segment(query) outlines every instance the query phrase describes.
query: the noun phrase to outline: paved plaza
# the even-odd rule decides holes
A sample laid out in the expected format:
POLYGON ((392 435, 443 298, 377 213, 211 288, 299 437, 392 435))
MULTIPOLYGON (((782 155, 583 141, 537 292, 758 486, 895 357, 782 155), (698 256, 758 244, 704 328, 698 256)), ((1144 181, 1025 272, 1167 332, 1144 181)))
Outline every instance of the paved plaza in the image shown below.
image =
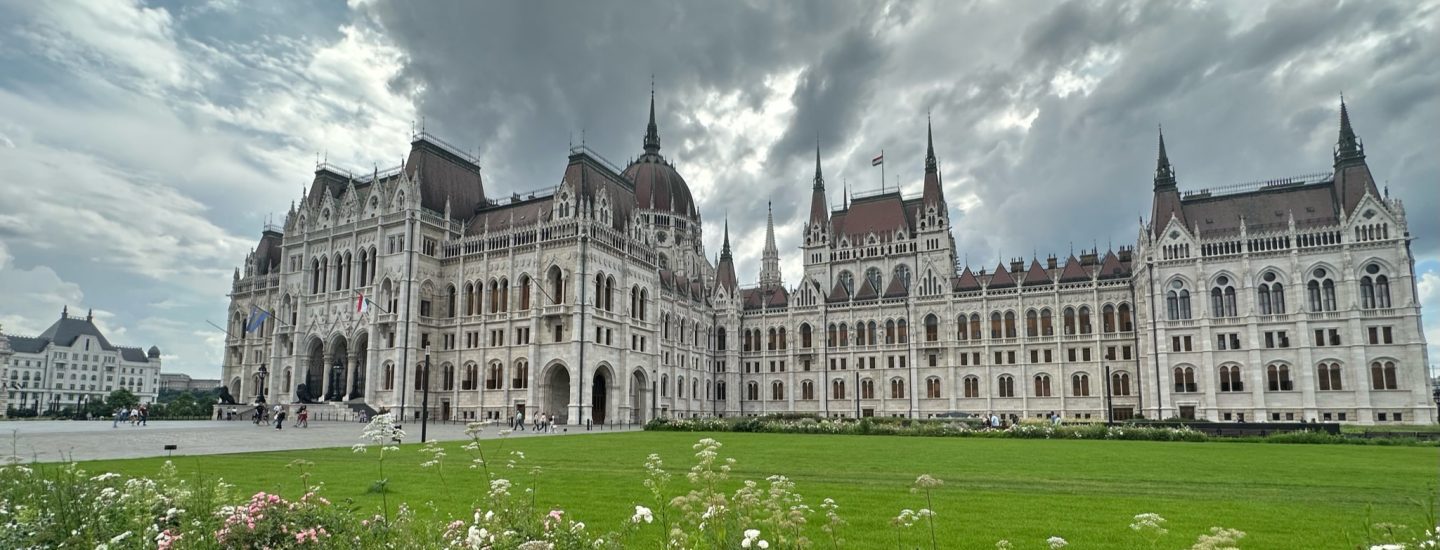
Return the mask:
MULTIPOLYGON (((353 422, 311 422, 310 428, 293 428, 288 425, 282 430, 258 426, 248 421, 150 421, 147 426, 132 426, 128 424, 112 427, 112 420, 98 421, 18 421, 0 422, 0 436, 7 440, 0 443, 0 456, 16 455, 26 462, 138 458, 168 455, 165 445, 176 445, 175 456, 306 449, 350 446, 359 443, 364 424, 353 422)), ((464 423, 431 424, 428 428, 428 439, 443 441, 466 439, 464 423)), ((554 433, 539 434, 526 430, 512 433, 509 437, 547 437, 605 432, 601 430, 588 432, 582 427, 558 427, 554 433)), ((403 426, 407 434, 404 443, 420 442, 420 423, 409 423, 403 426)), ((495 438, 505 426, 491 425, 481 434, 484 439, 495 438)))

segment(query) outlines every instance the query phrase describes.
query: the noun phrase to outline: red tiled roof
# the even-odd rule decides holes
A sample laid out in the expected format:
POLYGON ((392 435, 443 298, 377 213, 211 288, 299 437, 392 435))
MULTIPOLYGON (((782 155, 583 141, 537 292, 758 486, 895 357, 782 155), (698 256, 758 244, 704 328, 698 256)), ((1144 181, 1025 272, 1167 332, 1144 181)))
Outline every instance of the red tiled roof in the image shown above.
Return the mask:
POLYGON ((1005 268, 1003 263, 1000 263, 987 284, 987 288, 1004 288, 1014 286, 1016 284, 1014 279, 1005 268))
POLYGON ((1060 282, 1070 282, 1085 281, 1090 279, 1090 274, 1072 254, 1068 259, 1060 276, 1060 282))
POLYGON ((848 301, 850 297, 841 283, 837 281, 831 293, 827 296, 826 301, 831 303, 848 301))
POLYGON ((1102 262, 1098 276, 1102 279, 1120 278, 1129 275, 1128 270, 1123 267, 1118 258, 1113 251, 1109 251, 1102 262))
POLYGON ((866 197, 853 201, 848 209, 834 214, 832 222, 837 238, 842 235, 849 237, 852 246, 863 246, 862 239, 871 232, 875 232, 878 242, 887 242, 891 240, 895 231, 903 229, 908 232, 910 228, 905 206, 898 193, 888 193, 870 197, 866 197))
POLYGON ((956 290, 965 291, 977 290, 981 288, 981 284, 972 272, 967 266, 954 284, 956 290))
POLYGON ((1032 263, 1025 276, 1023 285, 1027 286, 1031 286, 1043 284, 1049 284, 1052 282, 1048 273, 1041 265, 1037 259, 1032 259, 1032 263))
POLYGON ((869 278, 865 278, 860 290, 856 295, 854 299, 858 301, 865 300, 872 300, 878 298, 879 295, 877 290, 872 283, 869 278))
POLYGON ((903 297, 908 295, 908 291, 905 287, 902 280, 898 277, 893 277, 888 285, 883 298, 888 298, 903 297))

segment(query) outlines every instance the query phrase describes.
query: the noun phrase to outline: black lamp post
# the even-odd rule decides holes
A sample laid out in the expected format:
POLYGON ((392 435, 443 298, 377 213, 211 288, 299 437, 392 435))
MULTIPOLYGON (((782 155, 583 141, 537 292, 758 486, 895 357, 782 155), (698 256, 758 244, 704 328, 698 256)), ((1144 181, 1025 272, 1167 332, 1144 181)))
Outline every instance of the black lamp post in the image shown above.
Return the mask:
POLYGON ((269 374, 266 365, 262 364, 254 375, 257 390, 256 403, 259 404, 265 404, 266 402, 265 396, 266 392, 266 380, 269 374))
POLYGON ((1107 425, 1113 425, 1114 421, 1113 417, 1112 394, 1110 370, 1110 366, 1107 364, 1104 368, 1105 374, 1104 387, 1105 385, 1105 399, 1106 417, 1107 425))
POLYGON ((430 367, 430 350, 426 346, 422 377, 423 389, 421 421, 421 442, 425 443, 427 440, 428 414, 428 398, 430 385, 429 381, 430 367))

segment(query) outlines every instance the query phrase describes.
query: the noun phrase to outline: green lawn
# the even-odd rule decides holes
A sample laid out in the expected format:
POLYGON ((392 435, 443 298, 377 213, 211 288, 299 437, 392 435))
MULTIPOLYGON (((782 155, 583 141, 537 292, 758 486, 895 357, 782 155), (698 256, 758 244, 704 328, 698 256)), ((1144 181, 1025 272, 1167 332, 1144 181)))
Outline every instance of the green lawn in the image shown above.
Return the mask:
MULTIPOLYGON (((903 508, 923 508, 922 500, 907 490, 917 475, 927 473, 944 480, 935 502, 943 548, 990 548, 1004 537, 1024 548, 1038 548, 1048 535, 1063 536, 1076 548, 1141 548, 1127 526, 1134 514, 1154 511, 1169 519, 1171 532, 1160 547, 1187 547, 1200 532, 1217 525, 1246 531, 1243 548, 1354 548, 1368 520, 1422 526, 1427 520, 1423 504, 1436 494, 1440 448, 1265 444, 991 439, 724 433, 710 435, 723 442, 722 456, 738 459, 731 482, 780 474, 790 477, 813 508, 825 497, 835 498, 849 524, 844 533, 852 548, 894 547, 894 532, 887 522, 903 508)), ((645 456, 658 452, 675 475, 673 489, 682 490, 693 442, 707 434, 664 432, 516 439, 505 442, 505 450, 523 450, 529 464, 542 466, 538 498, 604 532, 630 516, 636 503, 654 506, 641 482, 645 456)), ((378 507, 380 497, 365 492, 377 475, 374 451, 361 455, 346 448, 175 458, 181 473, 199 471, 222 476, 245 492, 267 490, 293 496, 300 492, 300 480, 286 465, 299 457, 314 462, 314 480, 325 482, 324 494, 333 499, 353 498, 364 507, 378 507)), ((481 477, 464 469, 465 452, 451 442, 445 484, 434 470, 417 466, 427 457, 410 444, 386 461, 392 489, 390 502, 434 503, 443 511, 463 516, 482 489, 481 477)), ((87 462, 86 470, 153 476, 164 459, 87 462)), ((923 532, 918 526, 905 536, 918 544, 923 532)))

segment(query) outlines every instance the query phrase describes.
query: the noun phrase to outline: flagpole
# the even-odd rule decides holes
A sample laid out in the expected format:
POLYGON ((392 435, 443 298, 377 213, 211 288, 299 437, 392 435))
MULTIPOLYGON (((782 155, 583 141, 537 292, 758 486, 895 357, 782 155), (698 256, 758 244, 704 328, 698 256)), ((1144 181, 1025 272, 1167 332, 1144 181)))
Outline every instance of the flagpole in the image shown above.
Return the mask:
POLYGON ((883 194, 885 187, 885 170, 884 168, 885 164, 883 147, 881 153, 881 166, 882 170, 881 193, 883 194))

